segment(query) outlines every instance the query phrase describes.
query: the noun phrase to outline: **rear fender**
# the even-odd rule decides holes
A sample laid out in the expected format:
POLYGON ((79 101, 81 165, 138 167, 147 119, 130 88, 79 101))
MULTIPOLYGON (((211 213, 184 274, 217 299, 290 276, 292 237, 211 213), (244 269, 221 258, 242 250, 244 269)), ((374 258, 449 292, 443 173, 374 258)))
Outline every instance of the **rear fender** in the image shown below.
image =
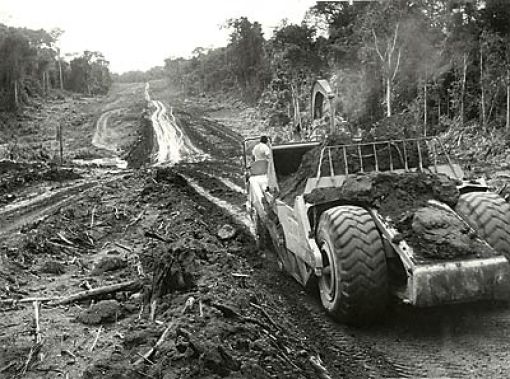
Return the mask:
POLYGON ((304 201, 303 196, 296 196, 294 208, 279 200, 275 201, 279 220, 282 226, 285 237, 286 246, 287 250, 295 256, 299 263, 299 268, 298 278, 294 275, 302 285, 306 285, 313 271, 317 276, 321 276, 323 266, 322 257, 320 250, 315 240, 308 216, 308 207, 304 201))

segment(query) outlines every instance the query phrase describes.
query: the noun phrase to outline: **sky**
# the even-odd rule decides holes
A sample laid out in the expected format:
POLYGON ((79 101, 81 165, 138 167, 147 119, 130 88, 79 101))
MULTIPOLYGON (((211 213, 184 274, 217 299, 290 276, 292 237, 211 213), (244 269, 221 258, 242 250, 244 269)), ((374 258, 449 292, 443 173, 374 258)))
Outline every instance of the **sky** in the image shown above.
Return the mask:
POLYGON ((42 28, 48 30, 58 27, 65 31, 59 41, 63 53, 81 52, 87 50, 102 52, 110 63, 111 71, 119 73, 131 70, 144 70, 164 64, 164 59, 170 57, 189 56, 195 47, 214 47, 225 46, 228 41, 228 30, 219 28, 227 19, 245 16, 251 20, 261 22, 266 38, 271 37, 273 28, 279 25, 283 18, 295 23, 301 22, 307 9, 315 4, 314 0, 185 0, 178 1, 166 0, 0 0, 0 22, 7 25, 37 29, 42 28))

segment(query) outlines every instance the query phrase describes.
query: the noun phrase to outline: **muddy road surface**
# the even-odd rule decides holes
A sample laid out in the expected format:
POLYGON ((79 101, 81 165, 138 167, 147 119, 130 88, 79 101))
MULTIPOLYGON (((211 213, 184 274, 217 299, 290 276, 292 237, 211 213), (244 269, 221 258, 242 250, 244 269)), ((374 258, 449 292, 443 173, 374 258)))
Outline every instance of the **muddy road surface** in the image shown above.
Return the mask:
MULTIPOLYGON (((335 323, 324 316, 318 297, 312 292, 305 292, 289 278, 276 270, 270 258, 260 273, 262 283, 277 283, 270 287, 291 306, 291 315, 300 329, 306 332, 311 344, 316 344, 327 367, 333 375, 346 375, 354 377, 503 377, 510 375, 510 367, 508 363, 510 342, 505 340, 509 333, 510 309, 506 302, 487 302, 423 309, 418 309, 398 304, 392 304, 385 315, 380 315, 380 323, 360 328, 355 328, 335 323)), ((204 196, 229 212, 241 222, 244 216, 237 211, 243 208, 245 197, 242 191, 244 184, 240 163, 242 137, 234 133, 226 126, 216 121, 206 112, 197 118, 183 105, 174 111, 181 128, 190 137, 191 141, 210 154, 210 159, 200 163, 190 164, 183 160, 175 167, 194 185, 198 185, 204 196), (208 144, 204 140, 214 142, 208 144)))
MULTIPOLYGON (((303 290, 293 279, 278 270, 272 251, 256 251, 249 220, 245 213, 244 175, 241 165, 241 136, 190 101, 143 84, 130 89, 147 104, 153 131, 151 164, 139 170, 79 167, 80 177, 66 182, 46 193, 32 193, 2 206, 0 260, 0 378, 170 378, 227 377, 231 378, 510 377, 510 341, 510 309, 507 303, 480 303, 418 310, 394 302, 377 324, 356 328, 335 323, 325 316, 314 289, 303 290)), ((124 146, 120 108, 128 108, 132 97, 113 96, 108 105, 97 110, 94 144, 110 146, 104 156, 111 158, 118 146, 124 146)))

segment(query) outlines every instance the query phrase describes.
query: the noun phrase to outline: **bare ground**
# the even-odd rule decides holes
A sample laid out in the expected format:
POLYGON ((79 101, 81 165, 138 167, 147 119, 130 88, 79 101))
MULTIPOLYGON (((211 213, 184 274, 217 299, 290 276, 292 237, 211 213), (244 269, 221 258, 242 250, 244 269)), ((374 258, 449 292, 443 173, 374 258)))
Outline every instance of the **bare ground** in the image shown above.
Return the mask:
MULTIPOLYGON (((80 169, 81 178, 60 184, 63 195, 41 201, 30 195, 30 185, 22 185, 15 193, 26 190, 28 195, 10 204, 12 222, 0 224, 3 234, 0 251, 0 377, 53 378, 182 378, 195 377, 268 378, 413 377, 506 377, 510 375, 507 335, 510 330, 510 311, 506 303, 483 303, 421 310, 393 304, 378 324, 359 329, 337 324, 325 317, 314 291, 306 291, 278 270, 270 252, 263 254, 255 249, 251 235, 239 215, 245 200, 243 174, 240 166, 241 136, 206 113, 208 108, 175 97, 160 82, 152 87, 151 96, 168 109, 171 105, 179 127, 193 145, 210 156, 206 161, 182 162, 170 168, 145 168, 140 170, 80 169), (135 286, 103 296, 59 305, 46 300, 127 281, 137 281, 135 286), (39 324, 42 344, 35 344, 34 305, 10 300, 42 297, 39 324), (158 341, 166 330, 165 338, 154 353, 142 358, 158 341), (234 234, 225 239, 219 238, 232 229, 234 234), (31 207, 21 202, 32 199, 31 207), (318 356, 323 366, 315 364, 318 356)), ((143 95, 143 84, 111 95, 92 111, 95 118, 118 107, 140 109, 136 98, 143 95)), ((115 121, 116 111, 102 127, 115 149, 136 139, 123 135, 124 123, 115 121)), ((86 148, 90 148, 96 124, 89 124, 86 148)), ((113 153, 99 150, 99 157, 111 157, 113 153)))

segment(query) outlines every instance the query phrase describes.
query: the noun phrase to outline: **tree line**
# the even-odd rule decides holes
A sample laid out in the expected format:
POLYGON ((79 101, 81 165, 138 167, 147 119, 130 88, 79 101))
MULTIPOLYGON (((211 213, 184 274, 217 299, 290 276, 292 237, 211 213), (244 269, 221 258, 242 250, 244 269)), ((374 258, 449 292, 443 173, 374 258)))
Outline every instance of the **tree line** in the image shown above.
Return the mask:
POLYGON ((100 52, 85 51, 81 54, 74 54, 69 61, 62 57, 57 41, 64 31, 57 29, 50 31, 11 27, 0 24, 0 109, 10 111, 17 110, 29 101, 30 97, 47 96, 50 90, 55 88, 92 95, 106 93, 111 85, 109 63, 100 52))
POLYGON ((510 2, 502 0, 393 0, 389 1, 319 2, 308 10, 302 22, 298 24, 282 22, 268 39, 264 37, 260 23, 243 17, 228 21, 225 26, 231 31, 228 46, 212 49, 196 48, 191 58, 169 58, 165 60, 164 74, 173 86, 189 94, 224 91, 237 92, 247 101, 271 108, 278 123, 296 122, 296 116, 307 110, 311 83, 318 78, 327 78, 337 93, 336 111, 351 123, 369 125, 386 117, 407 114, 429 134, 453 123, 477 122, 484 127, 505 127, 510 132, 510 8, 510 2))

